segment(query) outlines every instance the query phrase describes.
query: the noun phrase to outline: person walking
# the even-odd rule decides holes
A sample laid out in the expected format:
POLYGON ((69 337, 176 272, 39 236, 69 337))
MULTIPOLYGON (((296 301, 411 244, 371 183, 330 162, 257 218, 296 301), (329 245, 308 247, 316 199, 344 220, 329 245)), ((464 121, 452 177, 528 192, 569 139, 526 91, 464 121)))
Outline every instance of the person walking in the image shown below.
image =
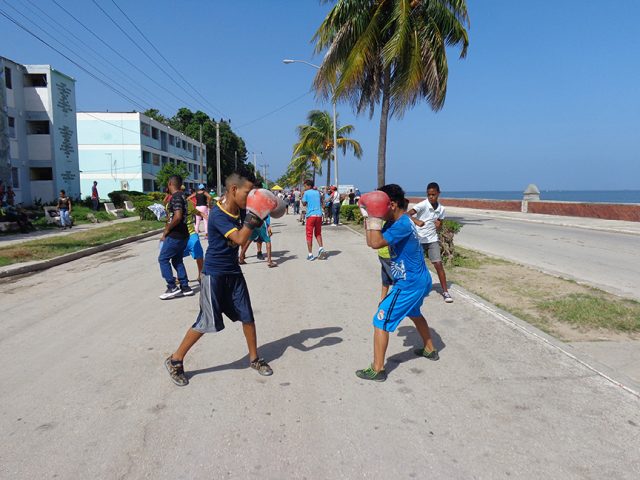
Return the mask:
POLYGON ((188 245, 189 235, 187 220, 188 213, 187 202, 181 190, 182 178, 177 175, 169 177, 168 186, 170 197, 167 208, 168 216, 161 239, 161 249, 158 258, 161 274, 167 285, 167 290, 158 298, 165 300, 181 296, 190 296, 195 294, 188 284, 187 273, 183 261, 184 252, 188 245), (173 274, 172 266, 176 270, 180 286, 176 286, 176 280, 173 274))
POLYGON ((60 222, 61 227, 64 231, 67 227, 72 228, 72 224, 70 216, 72 207, 71 203, 71 199, 67 196, 65 190, 60 190, 60 195, 58 199, 57 206, 59 212, 60 222))
POLYGON ((340 194, 336 186, 331 186, 332 191, 330 199, 332 211, 332 225, 337 226, 339 225, 339 221, 340 211, 341 205, 340 194))
POLYGON ((93 184, 91 194, 92 207, 94 211, 98 211, 99 207, 99 196, 97 186, 98 182, 94 180, 93 184))
POLYGON ((196 191, 188 197, 188 200, 195 198, 196 204, 196 209, 202 214, 196 216, 195 223, 195 232, 200 233, 200 224, 203 220, 204 226, 205 238, 208 238, 208 219, 209 209, 208 205, 210 204, 212 197, 205 189, 205 185, 201 183, 196 191))
POLYGON ((294 193, 293 191, 294 205, 294 214, 296 215, 300 215, 300 209, 301 193, 298 188, 295 188, 294 193))
POLYGON ((314 189, 314 182, 308 178, 304 183, 305 192, 302 197, 302 203, 306 208, 306 213, 305 217, 306 225, 306 236, 308 251, 307 260, 312 261, 317 258, 326 259, 326 253, 323 246, 322 233, 322 220, 323 216, 322 207, 322 195, 318 190, 314 189), (319 246, 318 256, 316 257, 312 254, 313 240, 314 235, 319 246))

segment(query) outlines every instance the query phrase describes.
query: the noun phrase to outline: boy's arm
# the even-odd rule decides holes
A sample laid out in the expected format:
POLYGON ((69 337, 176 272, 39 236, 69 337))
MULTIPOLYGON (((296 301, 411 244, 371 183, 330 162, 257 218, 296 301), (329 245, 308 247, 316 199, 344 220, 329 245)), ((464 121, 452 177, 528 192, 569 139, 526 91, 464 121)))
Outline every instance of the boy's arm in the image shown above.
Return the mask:
POLYGON ((241 247, 249 240, 253 232, 254 231, 246 226, 244 226, 239 230, 235 229, 225 237, 230 240, 237 245, 241 247))
POLYGON ((380 230, 366 230, 366 238, 368 246, 374 249, 378 249, 383 247, 388 246, 388 242, 384 238, 380 230))
POLYGON ((423 227, 425 224, 425 222, 416 218, 411 216, 409 212, 407 212, 407 214, 412 222, 417 226, 419 227, 423 227))

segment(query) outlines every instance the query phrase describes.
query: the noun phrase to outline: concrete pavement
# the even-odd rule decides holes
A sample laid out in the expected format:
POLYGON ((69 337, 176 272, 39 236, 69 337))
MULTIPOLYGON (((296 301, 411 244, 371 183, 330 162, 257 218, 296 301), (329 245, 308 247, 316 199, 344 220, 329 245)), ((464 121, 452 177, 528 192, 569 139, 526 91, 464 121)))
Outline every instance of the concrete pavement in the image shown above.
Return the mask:
MULTIPOLYGON (((379 293, 379 266, 375 253, 364 246, 362 237, 342 228, 325 228, 325 242, 332 255, 327 261, 306 262, 302 227, 290 216, 274 222, 274 248, 279 267, 271 270, 251 256, 244 267, 257 319, 261 353, 274 367, 275 375, 266 379, 247 369, 246 349, 239 326, 229 322, 225 331, 204 337, 185 362, 192 384, 182 389, 171 384, 162 364, 197 315, 197 296, 164 302, 156 298, 164 289, 156 264, 157 240, 149 239, 33 275, 4 282, 0 288, 1 305, 0 342, 5 367, 0 372, 0 428, 5 439, 0 445, 0 478, 143 478, 162 479, 261 478, 265 479, 390 478, 637 478, 640 473, 640 414, 638 398, 556 349, 459 296, 451 306, 432 293, 423 308, 442 353, 439 363, 417 358, 410 352, 418 337, 406 321, 391 338, 388 363, 389 381, 375 385, 357 379, 352 372, 371 361, 371 320, 379 293)), ((196 265, 187 259, 188 270, 194 275, 196 265)))
POLYGON ((461 222, 464 226, 456 238, 456 244, 533 267, 543 271, 591 285, 617 295, 640 300, 640 223, 516 213, 512 212, 499 212, 447 207, 448 216, 461 222))

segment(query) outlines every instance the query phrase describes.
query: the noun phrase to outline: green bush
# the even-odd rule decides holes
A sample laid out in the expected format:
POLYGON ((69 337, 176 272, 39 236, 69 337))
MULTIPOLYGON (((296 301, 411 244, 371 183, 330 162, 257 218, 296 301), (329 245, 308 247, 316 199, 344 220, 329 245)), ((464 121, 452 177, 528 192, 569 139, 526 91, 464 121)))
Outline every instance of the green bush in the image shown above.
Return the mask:
POLYGON ((442 222, 442 226, 438 232, 442 258, 445 265, 455 264, 457 255, 456 254, 454 242, 454 237, 460 230, 463 226, 459 222, 452 220, 446 219, 442 222))
POLYGON ((155 215, 148 207, 153 204, 158 202, 150 199, 149 196, 146 195, 142 197, 137 197, 132 200, 134 206, 136 210, 136 214, 140 217, 141 220, 157 220, 155 215))
POLYGON ((124 208, 124 201, 132 201, 136 198, 142 197, 146 197, 146 193, 135 191, 126 191, 123 190, 119 191, 113 191, 108 194, 109 198, 116 208, 124 208))
POLYGON ((359 208, 356 208, 352 210, 353 220, 356 224, 362 224, 364 223, 364 219, 361 212, 359 208))
POLYGON ((354 212, 357 210, 360 215, 359 208, 357 205, 342 205, 340 209, 340 216, 343 220, 348 221, 354 221, 354 212))
POLYGON ((166 193, 162 192, 151 192, 146 195, 150 200, 151 200, 158 203, 161 203, 166 195, 166 193))

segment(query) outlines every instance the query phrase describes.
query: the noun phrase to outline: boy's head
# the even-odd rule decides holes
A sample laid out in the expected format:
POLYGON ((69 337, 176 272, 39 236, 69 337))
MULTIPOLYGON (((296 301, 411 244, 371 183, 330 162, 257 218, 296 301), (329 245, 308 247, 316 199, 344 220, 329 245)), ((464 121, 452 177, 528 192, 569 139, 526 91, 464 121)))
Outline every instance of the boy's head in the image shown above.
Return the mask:
POLYGON ((66 193, 64 189, 63 189, 61 191, 60 189, 60 194, 63 198, 66 194, 66 193))
POLYGON ((431 204, 433 204, 437 203, 440 193, 440 188, 437 182, 432 182, 427 185, 427 191, 426 189, 427 197, 428 199, 431 204))
POLYGON ((170 194, 171 193, 172 194, 176 192, 181 190, 182 184, 183 181, 181 176, 177 175, 173 175, 168 179, 167 186, 170 194))
POLYGON ((311 189, 314 187, 314 183, 313 180, 308 179, 304 181, 304 189, 307 190, 311 189))
POLYGON ((253 188, 256 181, 255 176, 249 170, 243 169, 232 173, 225 179, 226 193, 225 197, 226 201, 236 205, 241 209, 245 209, 248 194, 253 188))
POLYGON ((386 193, 390 200, 391 206, 389 213, 385 219, 386 220, 391 220, 399 218, 405 213, 407 204, 404 191, 398 184, 389 184, 377 189, 385 193, 386 193))

